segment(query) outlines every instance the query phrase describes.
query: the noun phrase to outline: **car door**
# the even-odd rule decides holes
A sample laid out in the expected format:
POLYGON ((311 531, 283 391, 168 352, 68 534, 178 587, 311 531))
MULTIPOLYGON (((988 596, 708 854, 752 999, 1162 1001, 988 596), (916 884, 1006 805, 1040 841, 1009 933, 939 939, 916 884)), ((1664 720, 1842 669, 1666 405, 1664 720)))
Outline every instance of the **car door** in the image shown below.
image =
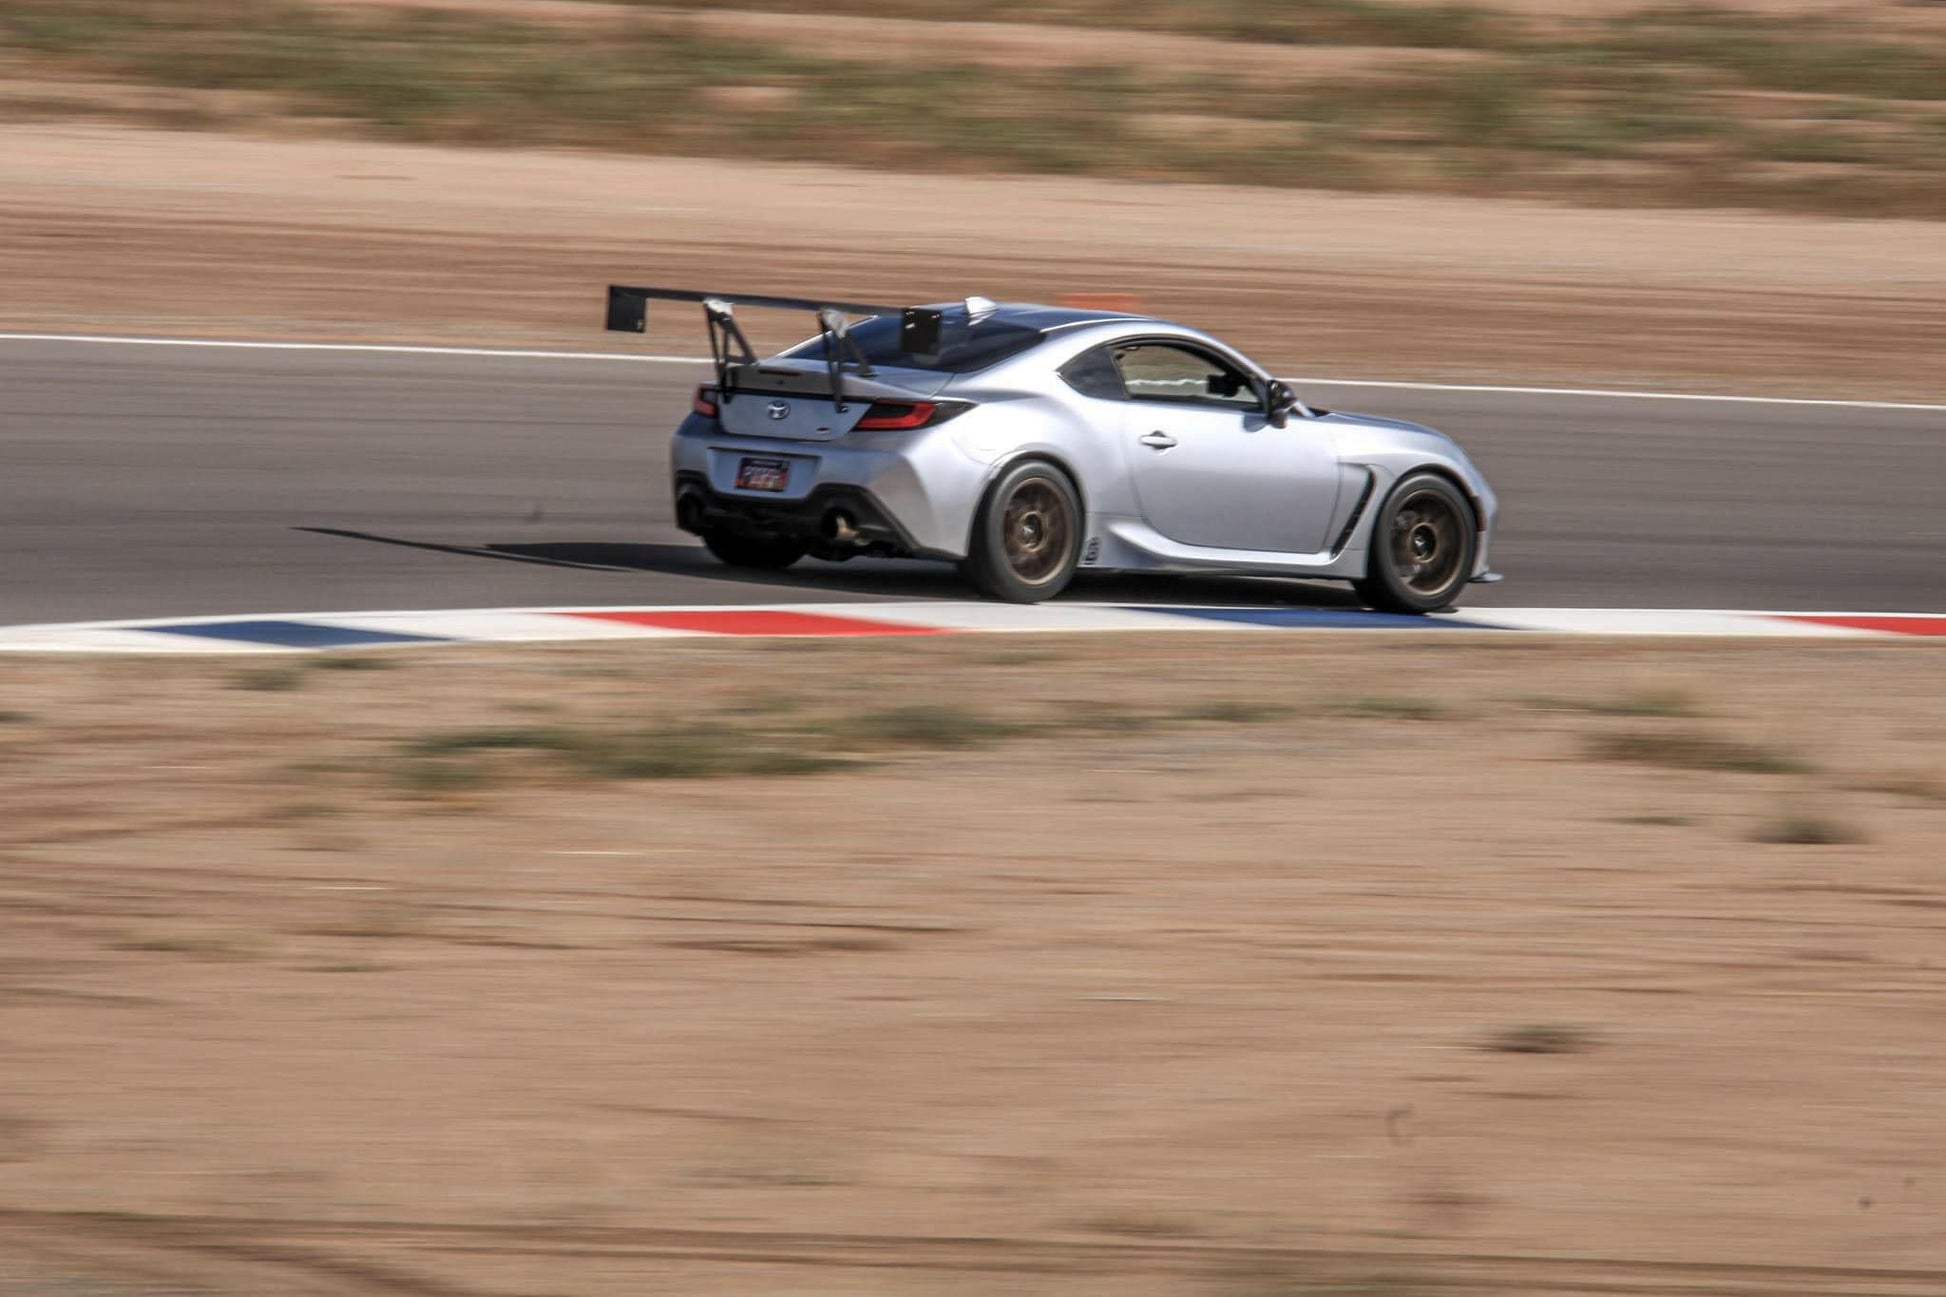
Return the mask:
POLYGON ((1126 391, 1123 428, 1135 492, 1146 523, 1166 538, 1191 546, 1287 553, 1313 553, 1325 550, 1340 477, 1337 458, 1328 429, 1300 417, 1279 428, 1269 422, 1261 383, 1219 353, 1179 339, 1131 339, 1109 347, 1126 391))

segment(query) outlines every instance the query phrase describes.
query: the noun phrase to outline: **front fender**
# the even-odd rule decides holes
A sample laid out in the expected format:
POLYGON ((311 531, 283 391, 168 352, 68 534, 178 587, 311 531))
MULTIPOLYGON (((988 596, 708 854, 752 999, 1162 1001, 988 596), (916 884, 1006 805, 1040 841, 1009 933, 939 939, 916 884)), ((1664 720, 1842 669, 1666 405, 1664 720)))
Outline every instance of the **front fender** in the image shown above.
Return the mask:
POLYGON ((1498 499, 1488 481, 1456 442, 1435 430, 1418 425, 1368 416, 1335 414, 1326 417, 1339 441, 1341 463, 1371 473, 1373 486, 1364 511, 1355 524, 1340 556, 1352 570, 1364 571, 1369 555, 1373 532, 1384 502, 1399 481, 1415 472, 1429 471, 1441 474, 1458 486, 1472 504, 1479 535, 1472 577, 1490 571, 1489 553, 1499 517, 1498 499))

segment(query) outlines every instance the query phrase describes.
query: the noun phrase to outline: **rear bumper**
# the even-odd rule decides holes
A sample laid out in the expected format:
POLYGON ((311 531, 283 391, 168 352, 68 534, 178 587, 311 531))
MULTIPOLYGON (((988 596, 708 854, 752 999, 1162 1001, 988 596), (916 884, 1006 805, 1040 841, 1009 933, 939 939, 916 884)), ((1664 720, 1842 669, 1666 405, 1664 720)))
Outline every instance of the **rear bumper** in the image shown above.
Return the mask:
POLYGON ((841 514, 864 543, 906 554, 917 554, 923 549, 873 493, 855 486, 823 485, 799 499, 765 499, 719 493, 712 489, 704 473, 696 471, 678 471, 675 480, 678 525, 694 533, 721 527, 765 532, 817 543, 829 540, 833 514, 841 514))
POLYGON ((953 425, 914 432, 854 432, 827 442, 775 438, 747 438, 728 435, 716 421, 691 414, 671 440, 671 476, 679 505, 686 492, 705 512, 678 523, 691 532, 703 525, 730 525, 813 540, 824 539, 824 523, 834 509, 844 509, 865 542, 881 553, 888 549, 924 558, 962 558, 987 471, 946 435, 953 425), (749 457, 784 460, 789 466, 783 492, 760 492, 736 486, 739 464, 749 457))

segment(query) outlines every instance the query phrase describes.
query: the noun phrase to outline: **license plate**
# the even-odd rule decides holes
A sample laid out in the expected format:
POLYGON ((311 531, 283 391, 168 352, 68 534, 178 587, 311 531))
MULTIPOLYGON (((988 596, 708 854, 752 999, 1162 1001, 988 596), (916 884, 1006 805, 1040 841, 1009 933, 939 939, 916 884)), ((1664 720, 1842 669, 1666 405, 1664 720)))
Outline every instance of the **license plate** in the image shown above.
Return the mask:
POLYGON ((736 488, 741 489, 774 492, 783 492, 788 484, 790 464, 787 460, 763 458, 742 458, 739 463, 735 480, 736 488))

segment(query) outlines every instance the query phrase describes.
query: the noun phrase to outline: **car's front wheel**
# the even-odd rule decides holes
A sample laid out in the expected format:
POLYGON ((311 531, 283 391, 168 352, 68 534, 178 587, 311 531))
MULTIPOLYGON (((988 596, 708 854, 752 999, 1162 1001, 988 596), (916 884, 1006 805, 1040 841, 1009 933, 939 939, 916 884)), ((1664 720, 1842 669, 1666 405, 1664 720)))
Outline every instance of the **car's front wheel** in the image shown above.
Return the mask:
POLYGON ((710 553, 725 564, 735 567, 776 571, 789 567, 804 556, 807 549, 797 541, 778 535, 734 531, 725 529, 712 529, 702 533, 703 542, 710 553))
POLYGON ((1422 614, 1451 605, 1471 575, 1479 538, 1469 502, 1453 483, 1435 473, 1416 473, 1405 478, 1390 492, 1374 524, 1367 577, 1352 583, 1360 599, 1371 608, 1395 613, 1422 614))
POLYGON ((975 520, 969 553, 961 565, 962 574, 982 595, 1006 601, 1028 603, 1049 599, 1060 592, 1072 578, 1080 554, 1082 514, 1078 493, 1065 473, 1047 462, 1029 461, 1007 470, 987 491, 975 520))

